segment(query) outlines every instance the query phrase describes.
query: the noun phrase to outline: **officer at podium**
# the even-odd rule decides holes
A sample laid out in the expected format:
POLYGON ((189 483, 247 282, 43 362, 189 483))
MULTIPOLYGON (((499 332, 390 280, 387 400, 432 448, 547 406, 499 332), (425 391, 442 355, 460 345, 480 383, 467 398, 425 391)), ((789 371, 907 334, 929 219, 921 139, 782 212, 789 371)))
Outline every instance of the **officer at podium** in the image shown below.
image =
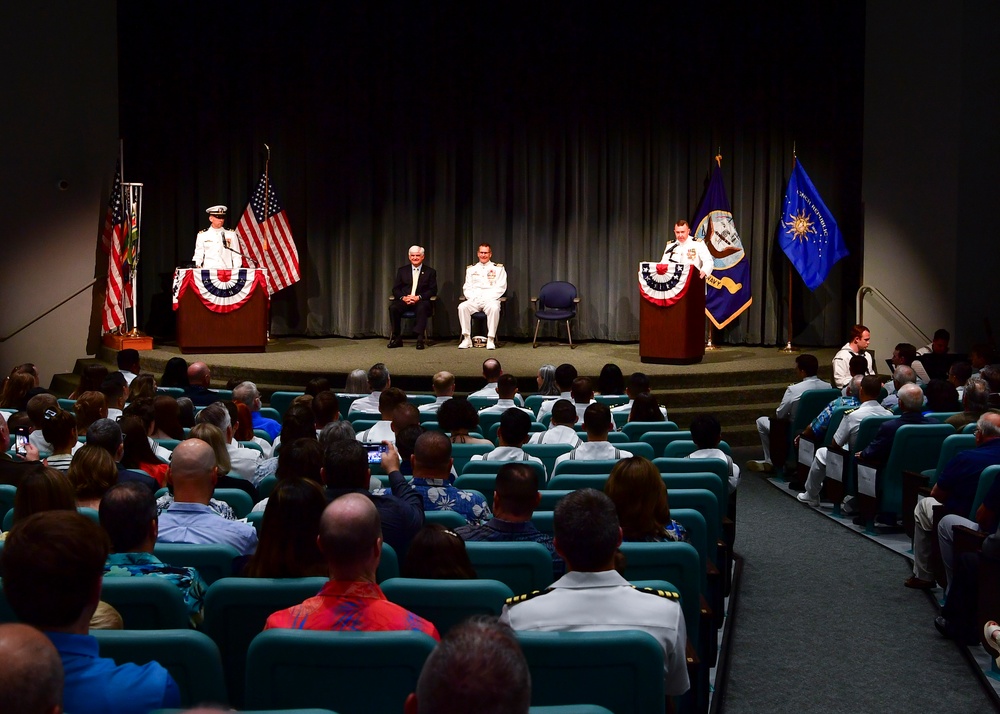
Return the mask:
POLYGON ((243 262, 241 241, 235 231, 225 229, 224 225, 228 207, 221 205, 217 205, 206 209, 211 226, 198 233, 192 262, 198 267, 209 269, 237 269, 241 267, 243 262))
POLYGON ((674 226, 675 240, 667 244, 660 262, 665 263, 671 262, 690 265, 699 271, 700 277, 704 278, 712 273, 714 269, 714 260, 706 245, 702 242, 690 238, 690 227, 686 220, 681 219, 674 226))

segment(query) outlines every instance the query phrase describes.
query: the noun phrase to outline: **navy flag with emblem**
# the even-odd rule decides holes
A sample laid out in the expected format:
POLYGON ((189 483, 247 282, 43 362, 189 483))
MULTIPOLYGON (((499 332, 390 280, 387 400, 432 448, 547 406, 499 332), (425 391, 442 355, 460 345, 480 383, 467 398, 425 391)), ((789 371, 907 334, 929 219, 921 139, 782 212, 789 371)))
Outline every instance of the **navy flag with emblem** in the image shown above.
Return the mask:
POLYGON ((779 228, 779 244, 810 290, 814 290, 824 282, 835 263, 848 255, 848 251, 833 215, 825 205, 800 162, 796 160, 787 187, 784 210, 779 228))
POLYGON ((725 191, 721 169, 721 156, 715 156, 716 163, 710 181, 693 222, 693 237, 704 242, 713 257, 714 269, 712 275, 706 277, 706 314, 717 329, 724 328, 752 304, 749 262, 736 228, 729 202, 725 191))

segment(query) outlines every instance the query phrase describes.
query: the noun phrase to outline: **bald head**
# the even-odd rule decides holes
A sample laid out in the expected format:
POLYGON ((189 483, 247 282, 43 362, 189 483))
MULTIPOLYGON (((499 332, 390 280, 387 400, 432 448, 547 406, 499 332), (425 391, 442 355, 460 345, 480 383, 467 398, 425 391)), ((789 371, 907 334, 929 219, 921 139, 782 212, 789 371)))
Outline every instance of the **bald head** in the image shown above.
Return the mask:
POLYGON ((327 561, 331 578, 339 580, 374 580, 381 549, 381 521, 378 511, 368 496, 360 493, 349 493, 337 498, 326 507, 320 521, 319 546, 327 561))
POLYGON ((483 364, 483 375, 487 382, 492 383, 497 381, 502 373, 502 369, 499 361, 493 358, 487 358, 483 364))
POLYGON ((210 369, 206 363, 202 362, 194 362, 188 366, 187 372, 189 383, 193 386, 201 386, 208 387, 210 383, 211 377, 210 369))
POLYGON ((59 654, 49 639, 35 628, 22 624, 2 624, 0 628, 0 661, 4 662, 0 670, 0 698, 6 711, 28 714, 47 714, 61 711, 63 683, 63 670, 59 654))
POLYGON ((455 389, 455 378, 452 373, 445 371, 440 371, 433 376, 432 385, 435 396, 453 396, 455 389))
POLYGON ((179 502, 191 502, 207 504, 217 481, 216 456, 211 446, 198 438, 189 438, 179 443, 173 452, 168 473, 170 481, 173 483, 175 500, 179 502))
POLYGON ((414 476, 422 478, 448 478, 452 465, 452 445, 450 440, 443 432, 431 431, 423 434, 417 439, 411 459, 414 476))
POLYGON ((921 411, 923 407, 924 397, 922 389, 917 384, 908 383, 900 386, 897 393, 901 412, 917 412, 921 411))

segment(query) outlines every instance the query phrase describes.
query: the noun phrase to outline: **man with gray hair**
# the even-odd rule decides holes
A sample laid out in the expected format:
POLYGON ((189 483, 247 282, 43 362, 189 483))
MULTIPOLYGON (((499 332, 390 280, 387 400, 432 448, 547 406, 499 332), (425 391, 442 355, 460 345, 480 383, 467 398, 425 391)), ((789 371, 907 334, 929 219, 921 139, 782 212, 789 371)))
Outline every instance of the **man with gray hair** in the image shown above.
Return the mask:
POLYGON ((963 412, 951 416, 946 419, 946 423, 954 426, 957 431, 961 431, 966 425, 977 422, 981 415, 989 410, 989 402, 990 388, 988 383, 980 377, 971 377, 966 380, 961 398, 963 408, 963 412))
POLYGON ((892 390, 881 403, 886 409, 893 410, 898 406, 900 401, 899 394, 900 388, 905 384, 917 384, 917 376, 914 370, 909 366, 900 364, 896 366, 893 372, 892 386, 892 390))
POLYGON ((233 401, 239 404, 243 404, 248 407, 252 418, 252 428, 266 431, 273 442, 281 432, 281 425, 278 421, 265 417, 260 413, 261 407, 261 399, 259 391, 255 383, 248 381, 244 381, 235 387, 233 391, 233 401))
POLYGON ((372 391, 368 396, 357 399, 350 406, 348 417, 358 413, 380 414, 379 405, 381 393, 390 388, 391 384, 391 376, 386 365, 380 362, 371 366, 367 374, 368 387, 372 391))
POLYGON ((409 248, 408 257, 410 265, 400 267, 397 271, 392 289, 392 298, 389 308, 392 330, 388 348, 402 347, 401 330, 401 319, 404 311, 411 310, 416 314, 414 330, 417 335, 416 349, 421 350, 425 348, 424 337, 428 320, 432 311, 432 299, 437 295, 438 289, 435 269, 424 265, 425 250, 422 246, 414 245, 409 248))
POLYGON ((425 662, 414 693, 409 694, 404 705, 404 714, 528 714, 531 696, 531 679, 528 665, 513 630, 490 617, 475 616, 453 627, 443 638, 425 662))
POLYGON ((27 714, 59 714, 62 710, 62 699, 64 676, 60 655, 50 640, 38 630, 26 624, 5 623, 0 626, 0 659, 4 664, 0 671, 0 701, 4 702, 5 710, 27 714))
POLYGON ((229 412, 225 405, 221 402, 216 402, 206 407, 199 412, 196 419, 198 423, 207 423, 215 426, 222 432, 230 459, 231 465, 229 474, 254 483, 256 467, 265 458, 262 452, 245 447, 234 441, 234 430, 229 412))

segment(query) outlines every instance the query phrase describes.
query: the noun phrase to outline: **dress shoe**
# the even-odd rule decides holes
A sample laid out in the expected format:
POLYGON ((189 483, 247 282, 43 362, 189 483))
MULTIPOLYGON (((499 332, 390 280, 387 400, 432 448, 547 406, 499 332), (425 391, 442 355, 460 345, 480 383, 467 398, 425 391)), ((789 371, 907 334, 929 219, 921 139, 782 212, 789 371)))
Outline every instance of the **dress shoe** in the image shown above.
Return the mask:
POLYGON ((417 350, 421 350, 425 349, 425 344, 423 339, 418 339, 416 343, 416 348, 417 350))
POLYGON ((924 580, 914 576, 912 576, 903 582, 906 588, 927 590, 932 589, 935 585, 934 581, 924 580))
POLYGON ((758 461, 750 460, 745 463, 745 467, 748 471, 766 473, 772 473, 774 469, 772 463, 767 461, 758 461))
POLYGON ((488 350, 492 350, 496 349, 495 343, 493 338, 488 338, 487 340, 486 349, 488 350))
POLYGON ((470 335, 464 335, 463 338, 458 347, 460 349, 468 349, 472 347, 472 341, 470 335))
POLYGON ((390 349, 403 347, 403 343, 402 339, 398 337, 393 337, 389 342, 387 347, 390 349))
POLYGON ((799 493, 796 497, 798 501, 806 504, 813 507, 820 507, 820 500, 818 497, 814 498, 809 496, 808 492, 799 493))
POLYGON ((947 620, 942 616, 937 616, 934 621, 935 627, 941 635, 948 639, 952 639, 952 635, 947 620))

